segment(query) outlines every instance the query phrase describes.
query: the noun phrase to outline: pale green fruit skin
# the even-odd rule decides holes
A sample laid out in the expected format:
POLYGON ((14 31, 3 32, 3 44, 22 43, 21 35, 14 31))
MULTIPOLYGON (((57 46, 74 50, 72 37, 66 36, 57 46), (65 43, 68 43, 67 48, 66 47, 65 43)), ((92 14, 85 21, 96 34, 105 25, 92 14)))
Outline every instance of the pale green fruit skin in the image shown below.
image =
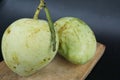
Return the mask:
POLYGON ((43 20, 37 20, 26 18, 22 18, 24 19, 20 19, 11 24, 6 30, 3 36, 2 41, 2 49, 3 57, 6 63, 10 69, 16 73, 21 76, 28 76, 34 73, 38 70, 42 68, 48 64, 49 64, 52 59, 53 59, 56 54, 58 47, 59 42, 58 41, 58 37, 56 33, 56 49, 53 53, 53 49, 51 43, 51 33, 49 29, 49 27, 47 21, 43 20))
POLYGON ((81 20, 77 18, 71 17, 63 17, 65 18, 61 18, 57 20, 54 24, 59 36, 59 48, 58 50, 59 54, 66 58, 67 60, 75 64, 84 64, 88 62, 88 61, 92 59, 95 54, 96 48, 96 40, 95 36, 93 32, 87 24, 81 20))

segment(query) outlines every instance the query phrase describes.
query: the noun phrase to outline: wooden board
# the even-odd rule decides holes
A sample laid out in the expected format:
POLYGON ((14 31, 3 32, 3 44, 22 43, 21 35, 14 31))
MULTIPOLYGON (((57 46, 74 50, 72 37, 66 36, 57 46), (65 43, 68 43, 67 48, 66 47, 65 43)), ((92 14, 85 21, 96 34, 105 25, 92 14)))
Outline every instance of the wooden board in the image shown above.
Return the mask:
POLYGON ((97 47, 96 54, 92 60, 87 63, 83 65, 75 65, 71 63, 70 63, 61 57, 62 56, 56 55, 56 56, 52 62, 48 65, 36 73, 31 76, 27 77, 23 77, 19 76, 10 70, 3 61, 0 64, 0 80, 84 80, 88 75, 91 71, 95 65, 101 57, 103 55, 105 48, 106 47, 102 44, 98 43, 97 47))

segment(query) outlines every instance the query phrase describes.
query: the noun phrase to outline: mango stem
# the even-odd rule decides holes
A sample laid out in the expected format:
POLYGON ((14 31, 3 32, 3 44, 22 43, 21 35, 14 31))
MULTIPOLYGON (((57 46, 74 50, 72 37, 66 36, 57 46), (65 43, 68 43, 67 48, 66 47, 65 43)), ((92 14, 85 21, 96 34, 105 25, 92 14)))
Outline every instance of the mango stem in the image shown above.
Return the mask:
POLYGON ((40 0, 40 2, 35 12, 33 19, 36 19, 37 20, 40 13, 40 12, 44 6, 44 0, 40 0))
POLYGON ((37 20, 41 10, 42 10, 43 7, 46 15, 46 17, 48 21, 49 27, 51 34, 51 44, 53 47, 53 51, 56 51, 56 35, 53 23, 51 18, 50 13, 48 9, 44 0, 40 0, 40 4, 38 6, 34 15, 33 19, 37 20))
POLYGON ((57 50, 56 49, 56 35, 53 23, 51 18, 50 13, 46 5, 46 3, 44 3, 44 8, 46 15, 46 17, 48 21, 49 26, 51 33, 51 40, 53 47, 53 51, 57 50))

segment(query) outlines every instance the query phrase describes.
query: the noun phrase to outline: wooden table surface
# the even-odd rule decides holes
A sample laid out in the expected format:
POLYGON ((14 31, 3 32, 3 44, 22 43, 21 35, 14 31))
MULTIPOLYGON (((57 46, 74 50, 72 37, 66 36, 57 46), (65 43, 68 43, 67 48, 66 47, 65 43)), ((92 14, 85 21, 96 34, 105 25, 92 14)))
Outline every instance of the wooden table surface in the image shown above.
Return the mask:
POLYGON ((105 46, 103 44, 99 43, 98 42, 96 53, 93 59, 87 63, 83 65, 75 65, 67 61, 59 55, 56 55, 56 56, 52 62, 48 65, 34 74, 28 77, 23 77, 19 76, 13 72, 8 68, 4 62, 5 61, 0 62, 0 80, 84 80, 88 75, 94 67, 103 54, 105 49, 105 46))

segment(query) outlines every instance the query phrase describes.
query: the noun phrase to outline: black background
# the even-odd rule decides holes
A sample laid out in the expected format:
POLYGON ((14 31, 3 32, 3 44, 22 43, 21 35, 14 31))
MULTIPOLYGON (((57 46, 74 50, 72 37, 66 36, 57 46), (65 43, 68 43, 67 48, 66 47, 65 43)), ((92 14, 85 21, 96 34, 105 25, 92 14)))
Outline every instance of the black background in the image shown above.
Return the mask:
MULTIPOLYGON (((119 44, 120 46, 120 0, 46 0, 46 1, 51 12, 52 17, 53 21, 55 21, 61 17, 70 16, 77 17, 85 21, 91 28, 94 32, 96 36, 98 42, 100 42, 106 45, 106 50, 104 54, 100 60, 87 78, 86 80, 119 80, 120 70, 120 48, 119 44)), ((0 43, 3 33, 8 26, 14 21, 20 18, 22 18, 27 17, 32 18, 36 9, 37 5, 39 4, 39 0, 1 0, 0 3, 0 43)), ((38 18, 45 19, 45 15, 43 10, 38 18)), ((0 61, 2 61, 2 54, 0 49, 0 61)))

